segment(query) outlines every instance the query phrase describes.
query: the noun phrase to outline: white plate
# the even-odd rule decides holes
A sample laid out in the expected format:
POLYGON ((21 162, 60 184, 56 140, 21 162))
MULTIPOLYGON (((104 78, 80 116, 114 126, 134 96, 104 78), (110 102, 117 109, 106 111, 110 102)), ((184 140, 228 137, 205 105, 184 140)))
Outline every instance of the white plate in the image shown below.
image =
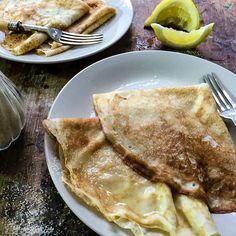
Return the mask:
MULTIPOLYGON (((103 42, 101 43, 88 46, 75 47, 69 50, 57 55, 49 57, 39 56, 32 52, 26 54, 21 56, 15 56, 0 46, 0 57, 10 60, 15 61, 27 63, 47 64, 52 63, 59 63, 83 58, 92 55, 101 51, 107 48, 112 45, 116 42, 126 33, 130 26, 132 21, 133 15, 133 9, 130 0, 105 0, 107 4, 111 5, 116 9, 117 13, 112 19, 107 22, 96 31, 96 33, 103 33, 104 37, 103 42)), ((0 40, 3 36, 3 34, 0 34, 0 40)))
MULTIPOLYGON (((205 60, 195 57, 179 53, 160 51, 141 51, 122 54, 111 57, 98 62, 88 67, 79 73, 71 80, 67 84, 58 95, 53 104, 49 113, 49 118, 66 117, 89 117, 94 115, 91 97, 93 93, 101 93, 121 89, 158 87, 163 86, 176 86, 197 84, 201 82, 201 77, 207 73, 214 72, 219 75, 226 87, 234 94, 236 94, 236 75, 229 71, 217 65, 205 60)), ((66 203, 75 214, 88 226, 101 235, 112 236, 124 236, 128 234, 115 225, 107 222, 102 216, 89 207, 85 206, 82 202, 76 200, 68 190, 64 186, 61 180, 60 165, 57 159, 55 151, 49 139, 46 136, 45 145, 45 150, 48 167, 52 178, 57 189, 66 203)), ((213 215, 215 221, 222 236, 236 236, 236 230, 235 224, 236 220, 236 213, 226 214, 213 215)), ((234 134, 234 142, 236 139, 236 135, 234 134)))

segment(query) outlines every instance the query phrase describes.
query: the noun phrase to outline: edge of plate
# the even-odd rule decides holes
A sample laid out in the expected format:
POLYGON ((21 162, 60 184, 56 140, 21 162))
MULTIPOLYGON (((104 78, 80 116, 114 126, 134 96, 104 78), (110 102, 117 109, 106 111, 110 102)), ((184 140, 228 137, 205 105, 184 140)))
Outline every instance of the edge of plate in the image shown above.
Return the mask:
MULTIPOLYGON (((53 107, 63 90, 75 79, 79 76, 79 74, 83 73, 91 67, 92 67, 97 64, 102 63, 103 63, 107 60, 112 60, 117 58, 122 57, 133 54, 158 54, 156 53, 164 54, 162 53, 169 54, 178 54, 179 56, 190 57, 196 57, 194 58, 200 61, 206 61, 211 64, 228 72, 235 76, 235 74, 231 71, 217 64, 202 58, 195 56, 178 52, 167 51, 159 50, 145 50, 143 51, 135 51, 117 54, 118 55, 111 56, 98 61, 90 65, 79 72, 68 81, 58 94, 54 100, 49 111, 47 119, 48 118, 49 119, 53 109, 53 107)), ((65 196, 61 194, 61 191, 58 184, 57 185, 56 177, 52 170, 50 169, 48 164, 49 162, 48 152, 47 147, 48 146, 47 139, 47 134, 45 134, 44 137, 44 149, 47 166, 51 177, 56 188, 58 192, 64 201, 70 209, 81 221, 95 232, 99 234, 101 233, 91 224, 86 223, 82 220, 80 218, 77 214, 74 209, 72 209, 69 202, 65 197, 65 196)), ((69 190, 67 190, 69 194, 71 194, 72 195, 69 190)))
POLYGON ((202 61, 206 61, 211 64, 228 72, 235 76, 236 76, 236 74, 229 70, 217 64, 206 59, 202 58, 196 56, 183 53, 179 52, 168 51, 160 50, 144 50, 140 51, 134 51, 122 53, 117 54, 100 60, 86 67, 80 71, 69 80, 60 91, 55 98, 52 104, 48 114, 48 118, 50 117, 52 110, 52 108, 56 102, 56 101, 64 89, 68 86, 71 81, 77 77, 80 73, 84 73, 85 71, 90 69, 90 67, 92 67, 100 63, 103 63, 108 60, 113 60, 119 57, 122 57, 133 54, 158 54, 156 53, 165 54, 176 54, 180 56, 188 57, 193 58, 193 57, 197 60, 202 61))
POLYGON ((24 63, 31 64, 53 64, 73 61, 85 58, 91 56, 100 52, 103 51, 111 46, 121 39, 126 33, 130 27, 133 19, 134 13, 133 6, 131 0, 125 0, 129 5, 129 12, 128 12, 130 16, 128 24, 124 27, 122 32, 118 37, 113 39, 114 40, 109 43, 107 43, 104 47, 100 48, 97 50, 93 51, 90 53, 86 55, 75 57, 71 57, 67 59, 53 59, 53 57, 47 57, 46 56, 47 60, 37 60, 21 59, 19 55, 19 57, 12 55, 8 56, 7 54, 1 54, 0 52, 0 58, 5 59, 11 61, 24 63), (131 16, 130 14, 131 12, 131 16))

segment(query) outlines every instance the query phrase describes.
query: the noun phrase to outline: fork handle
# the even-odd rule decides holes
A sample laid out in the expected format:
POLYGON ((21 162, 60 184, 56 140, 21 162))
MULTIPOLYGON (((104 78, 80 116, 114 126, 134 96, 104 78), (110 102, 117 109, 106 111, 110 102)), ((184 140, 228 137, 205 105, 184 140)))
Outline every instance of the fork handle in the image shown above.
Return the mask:
POLYGON ((23 26, 22 28, 22 23, 19 21, 15 22, 0 20, 0 30, 5 31, 9 30, 11 31, 15 31, 19 32, 24 30, 23 26))
POLYGON ((45 27, 36 25, 22 24, 23 23, 19 21, 15 22, 7 22, 9 21, 0 20, 0 31, 7 31, 7 30, 19 32, 24 31, 31 31, 33 30, 48 33, 48 27, 45 27))
POLYGON ((8 29, 8 22, 3 20, 0 20, 0 31, 7 31, 8 29))

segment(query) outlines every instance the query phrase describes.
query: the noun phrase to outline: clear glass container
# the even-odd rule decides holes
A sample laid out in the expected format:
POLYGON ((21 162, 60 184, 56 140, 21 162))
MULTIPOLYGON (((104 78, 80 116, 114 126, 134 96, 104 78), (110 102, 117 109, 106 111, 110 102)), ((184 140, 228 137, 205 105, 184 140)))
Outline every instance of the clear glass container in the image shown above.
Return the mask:
POLYGON ((12 142, 18 138, 25 124, 24 108, 23 104, 23 100, 21 95, 14 84, 0 71, 0 151, 5 149, 9 147, 12 142))

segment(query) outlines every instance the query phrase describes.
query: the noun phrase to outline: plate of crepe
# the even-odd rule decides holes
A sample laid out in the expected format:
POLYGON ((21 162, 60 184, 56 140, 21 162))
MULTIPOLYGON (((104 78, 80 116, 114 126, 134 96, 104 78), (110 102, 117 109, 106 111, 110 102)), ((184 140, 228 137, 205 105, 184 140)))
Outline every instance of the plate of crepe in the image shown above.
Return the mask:
POLYGON ((33 32, 21 34, 5 32, 5 36, 1 31, 0 38, 0 57, 10 60, 21 62, 43 64, 64 62, 78 59, 86 57, 102 51, 116 42, 126 33, 131 24, 133 16, 133 9, 130 0, 122 0, 118 1, 112 0, 78 0, 62 1, 52 0, 48 1, 44 0, 38 0, 36 1, 28 0, 13 2, 8 0, 0 1, 0 18, 9 21, 16 21, 20 20, 24 23, 35 24, 62 29, 75 33, 102 33, 104 37, 101 43, 91 45, 71 47, 67 45, 63 45, 52 41, 46 34, 38 32, 33 32))
POLYGON ((156 51, 142 51, 120 54, 100 61, 86 68, 71 79, 58 95, 52 106, 44 126, 49 136, 45 135, 45 152, 49 172, 58 191, 71 210, 87 225, 99 234, 112 236, 137 235, 221 235, 232 236, 236 234, 234 224, 236 220, 235 193, 229 189, 235 189, 235 175, 233 166, 235 162, 234 144, 236 137, 235 127, 228 123, 229 133, 225 124, 218 114, 209 87, 202 83, 201 77, 208 73, 215 72, 232 94, 236 94, 236 75, 218 65, 196 57, 174 52, 156 51), (232 165, 228 165, 224 158, 226 154, 232 156, 232 165))

